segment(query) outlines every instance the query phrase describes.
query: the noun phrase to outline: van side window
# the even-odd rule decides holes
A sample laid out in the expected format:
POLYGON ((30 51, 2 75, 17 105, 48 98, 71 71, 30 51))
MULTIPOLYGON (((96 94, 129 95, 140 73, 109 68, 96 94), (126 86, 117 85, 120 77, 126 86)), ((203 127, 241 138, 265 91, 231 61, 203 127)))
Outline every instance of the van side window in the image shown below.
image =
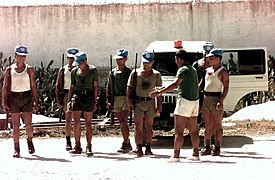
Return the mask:
POLYGON ((227 69, 228 69, 230 75, 250 75, 261 74, 265 74, 265 68, 266 70, 265 63, 265 54, 264 50, 259 50, 255 49, 257 50, 247 50, 229 51, 225 51, 223 57, 222 62, 221 62, 223 66, 227 69))

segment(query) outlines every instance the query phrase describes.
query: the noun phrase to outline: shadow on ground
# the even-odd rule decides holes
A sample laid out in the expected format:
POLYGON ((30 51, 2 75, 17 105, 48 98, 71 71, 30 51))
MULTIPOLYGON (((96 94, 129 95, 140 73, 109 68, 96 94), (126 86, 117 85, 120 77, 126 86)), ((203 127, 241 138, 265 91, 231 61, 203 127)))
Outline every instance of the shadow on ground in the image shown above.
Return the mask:
MULTIPOLYGON (((249 137, 245 136, 224 136, 222 142, 222 147, 225 148, 240 148, 245 145, 248 144, 253 144, 253 139, 249 137)), ((152 146, 159 147, 173 147, 174 141, 174 136, 155 136, 153 139, 152 146)), ((190 136, 189 135, 185 135, 187 136, 184 136, 184 141, 183 148, 188 147, 192 147, 191 140, 190 136)), ((200 145, 202 148, 204 140, 204 136, 200 136, 200 145)))

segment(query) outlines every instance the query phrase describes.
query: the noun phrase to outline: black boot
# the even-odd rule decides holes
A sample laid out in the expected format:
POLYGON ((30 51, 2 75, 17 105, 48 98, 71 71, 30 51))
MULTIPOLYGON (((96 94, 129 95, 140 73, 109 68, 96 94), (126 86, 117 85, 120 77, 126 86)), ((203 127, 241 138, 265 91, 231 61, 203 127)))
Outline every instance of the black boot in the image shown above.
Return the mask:
POLYGON ((72 150, 71 139, 70 141, 70 136, 66 136, 66 151, 68 151, 72 150))
POLYGON ((211 150, 212 150, 210 146, 211 145, 206 145, 205 148, 201 153, 202 156, 209 155, 211 155, 211 150))
POLYGON ((141 144, 137 144, 136 148, 133 152, 137 154, 138 157, 142 157, 143 156, 142 145, 141 144))
POLYGON ((123 153, 127 153, 132 150, 132 147, 129 141, 128 143, 124 142, 123 142, 121 148, 116 152, 123 153))
POLYGON ((212 156, 220 156, 220 146, 215 146, 215 147, 212 153, 212 156))
POLYGON ((89 158, 89 156, 93 156, 92 149, 92 145, 91 144, 87 144, 86 149, 86 154, 89 158))
POLYGON ((69 152, 72 154, 81 154, 82 152, 82 150, 80 142, 76 142, 76 144, 74 148, 75 149, 70 150, 69 152))
POLYGON ((20 148, 19 143, 14 143, 14 152, 13 157, 15 158, 19 158, 20 156, 20 148))
POLYGON ((31 138, 28 138, 27 140, 28 150, 30 154, 33 154, 35 151, 35 149, 31 138))
POLYGON ((152 144, 148 143, 146 145, 145 155, 153 155, 152 151, 151 150, 151 145, 152 144))

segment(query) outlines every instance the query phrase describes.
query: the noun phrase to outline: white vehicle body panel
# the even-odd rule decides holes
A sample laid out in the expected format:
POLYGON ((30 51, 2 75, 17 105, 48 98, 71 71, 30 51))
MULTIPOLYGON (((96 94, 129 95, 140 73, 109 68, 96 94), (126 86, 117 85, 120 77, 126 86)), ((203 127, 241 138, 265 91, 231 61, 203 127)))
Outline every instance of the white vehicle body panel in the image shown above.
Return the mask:
MULTIPOLYGON (((232 49, 226 48, 222 48, 226 54, 222 61, 226 61, 226 57, 228 56, 231 51, 248 50, 246 51, 255 50, 263 50, 265 55, 265 59, 263 67, 264 69, 262 74, 230 75, 229 91, 224 104, 224 111, 233 111, 235 107, 241 98, 248 94, 252 92, 259 91, 268 91, 268 73, 267 66, 268 68, 267 59, 266 47, 253 47, 249 48, 245 48, 236 48, 232 49)), ((175 53, 180 49, 174 48, 174 41, 155 41, 150 43, 146 50, 150 50, 156 53, 175 53)), ((204 41, 182 41, 183 49, 190 53, 204 53, 203 45, 210 42, 204 41)), ((175 101, 177 95, 176 90, 173 92, 163 94, 163 101, 166 102, 175 101)), ((174 76, 162 76, 163 86, 167 86, 174 81, 174 76)), ((252 67, 247 65, 247 68, 254 68, 252 64, 252 67)))

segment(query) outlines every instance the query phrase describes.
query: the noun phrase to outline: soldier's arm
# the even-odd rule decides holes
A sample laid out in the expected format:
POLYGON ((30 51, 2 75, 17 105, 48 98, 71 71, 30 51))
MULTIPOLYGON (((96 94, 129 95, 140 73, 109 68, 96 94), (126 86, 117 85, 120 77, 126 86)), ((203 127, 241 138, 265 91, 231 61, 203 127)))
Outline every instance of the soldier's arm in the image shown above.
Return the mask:
POLYGON ((27 70, 28 70, 29 75, 30 79, 30 84, 32 95, 34 102, 34 111, 36 112, 38 109, 38 102, 37 91, 35 79, 35 74, 34 70, 32 66, 29 66, 27 70))
POLYGON ((223 103, 228 93, 229 85, 229 75, 228 70, 225 70, 221 71, 221 80, 223 84, 224 88, 220 99, 220 102, 223 103))

